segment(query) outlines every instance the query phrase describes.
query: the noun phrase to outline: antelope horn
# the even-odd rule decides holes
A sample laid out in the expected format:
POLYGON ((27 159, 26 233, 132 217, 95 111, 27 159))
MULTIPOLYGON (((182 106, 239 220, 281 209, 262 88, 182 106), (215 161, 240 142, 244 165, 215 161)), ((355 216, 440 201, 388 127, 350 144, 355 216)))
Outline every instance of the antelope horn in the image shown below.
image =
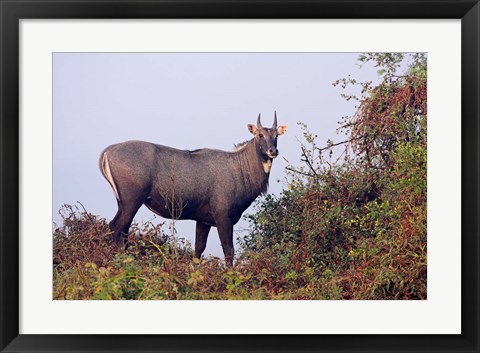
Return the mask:
POLYGON ((261 124, 260 118, 261 114, 258 115, 257 123, 257 127, 259 128, 263 128, 261 124))
POLYGON ((276 112, 275 110, 274 116, 274 120, 273 124, 272 129, 277 129, 277 117, 276 112))

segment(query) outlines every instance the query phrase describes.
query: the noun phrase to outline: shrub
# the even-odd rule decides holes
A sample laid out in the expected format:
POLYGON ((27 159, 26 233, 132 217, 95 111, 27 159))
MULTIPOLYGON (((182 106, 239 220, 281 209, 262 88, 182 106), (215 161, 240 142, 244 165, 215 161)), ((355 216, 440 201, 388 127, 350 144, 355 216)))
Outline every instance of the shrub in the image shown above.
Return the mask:
POLYGON ((403 54, 367 54, 360 57, 361 62, 373 61, 381 68, 384 82, 373 88, 370 82, 359 83, 350 77, 333 83, 344 88, 351 84, 361 84, 363 97, 343 94, 347 100, 358 99, 359 107, 355 115, 341 120, 339 132, 347 132, 347 140, 337 143, 329 140, 326 147, 319 148, 314 135, 303 122, 304 142, 300 145, 304 166, 289 166, 289 188, 277 197, 267 196, 256 203, 256 213, 245 217, 251 222, 252 232, 245 237, 242 244, 244 261, 251 266, 266 268, 284 278, 268 284, 278 293, 296 288, 294 296, 301 290, 302 294, 311 299, 426 299, 426 240, 427 165, 426 124, 427 109, 426 100, 426 59, 421 55, 415 55, 406 73, 400 76, 396 72, 399 63, 404 59, 403 54), (344 145, 344 151, 335 160, 333 148, 344 145))

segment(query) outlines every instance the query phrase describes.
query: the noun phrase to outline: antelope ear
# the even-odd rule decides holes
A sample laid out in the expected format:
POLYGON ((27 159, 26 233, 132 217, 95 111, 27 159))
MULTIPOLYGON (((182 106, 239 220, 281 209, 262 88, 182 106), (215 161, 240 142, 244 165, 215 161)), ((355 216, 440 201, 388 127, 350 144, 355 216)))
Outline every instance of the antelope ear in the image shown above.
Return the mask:
POLYGON ((287 131, 288 127, 289 126, 283 125, 282 125, 278 127, 277 130, 278 134, 280 135, 284 134, 287 131))
POLYGON ((248 131, 253 134, 255 134, 255 133, 257 129, 257 127, 253 124, 248 124, 247 127, 248 127, 248 131))

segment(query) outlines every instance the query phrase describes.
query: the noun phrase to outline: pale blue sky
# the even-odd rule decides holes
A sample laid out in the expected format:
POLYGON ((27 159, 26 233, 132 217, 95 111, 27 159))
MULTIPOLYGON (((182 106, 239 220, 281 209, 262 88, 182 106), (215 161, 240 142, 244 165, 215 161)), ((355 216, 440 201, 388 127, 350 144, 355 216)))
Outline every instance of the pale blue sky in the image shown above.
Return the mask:
MULTIPOLYGON (((58 211, 62 204, 80 201, 88 211, 110 220, 115 214, 117 206, 112 190, 98 169, 98 159, 101 152, 107 145, 133 139, 144 140, 183 149, 195 149, 204 147, 232 150, 235 144, 251 138, 246 125, 256 122, 257 115, 261 112, 263 126, 270 126, 273 121, 273 111, 277 111, 279 124, 289 126, 288 132, 277 140, 280 156, 273 162, 269 192, 278 194, 284 185, 276 181, 285 179, 285 158, 295 165, 300 163, 300 151, 297 139, 301 139, 302 134, 297 122, 305 122, 318 136, 318 141, 323 144, 329 139, 338 140, 335 130, 341 117, 355 113, 354 102, 347 102, 340 97, 341 89, 332 86, 332 82, 349 74, 357 79, 378 81, 377 70, 370 65, 360 68, 356 60, 358 53, 55 53, 53 57, 53 220, 59 222, 58 211)), ((195 221, 178 221, 177 226, 179 235, 194 243, 195 221)), ((205 255, 223 256, 216 229, 212 228, 205 255)), ((143 206, 136 217, 135 221, 152 220, 155 216, 143 206)), ((241 220, 234 229, 244 229, 248 224, 241 220)), ((153 222, 163 221, 159 216, 153 222)))

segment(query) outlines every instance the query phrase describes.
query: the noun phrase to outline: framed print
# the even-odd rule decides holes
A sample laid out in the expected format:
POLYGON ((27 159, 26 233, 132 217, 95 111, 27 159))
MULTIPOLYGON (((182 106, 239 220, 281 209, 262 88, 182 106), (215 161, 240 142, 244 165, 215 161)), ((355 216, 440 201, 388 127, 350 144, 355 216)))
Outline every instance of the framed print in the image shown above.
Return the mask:
POLYGON ((2 26, 1 165, 1 349, 5 352, 44 351, 334 351, 479 351, 478 338, 478 167, 479 5, 477 1, 349 1, 267 2, 219 1, 164 2, 12 1, 1 1, 2 26))

